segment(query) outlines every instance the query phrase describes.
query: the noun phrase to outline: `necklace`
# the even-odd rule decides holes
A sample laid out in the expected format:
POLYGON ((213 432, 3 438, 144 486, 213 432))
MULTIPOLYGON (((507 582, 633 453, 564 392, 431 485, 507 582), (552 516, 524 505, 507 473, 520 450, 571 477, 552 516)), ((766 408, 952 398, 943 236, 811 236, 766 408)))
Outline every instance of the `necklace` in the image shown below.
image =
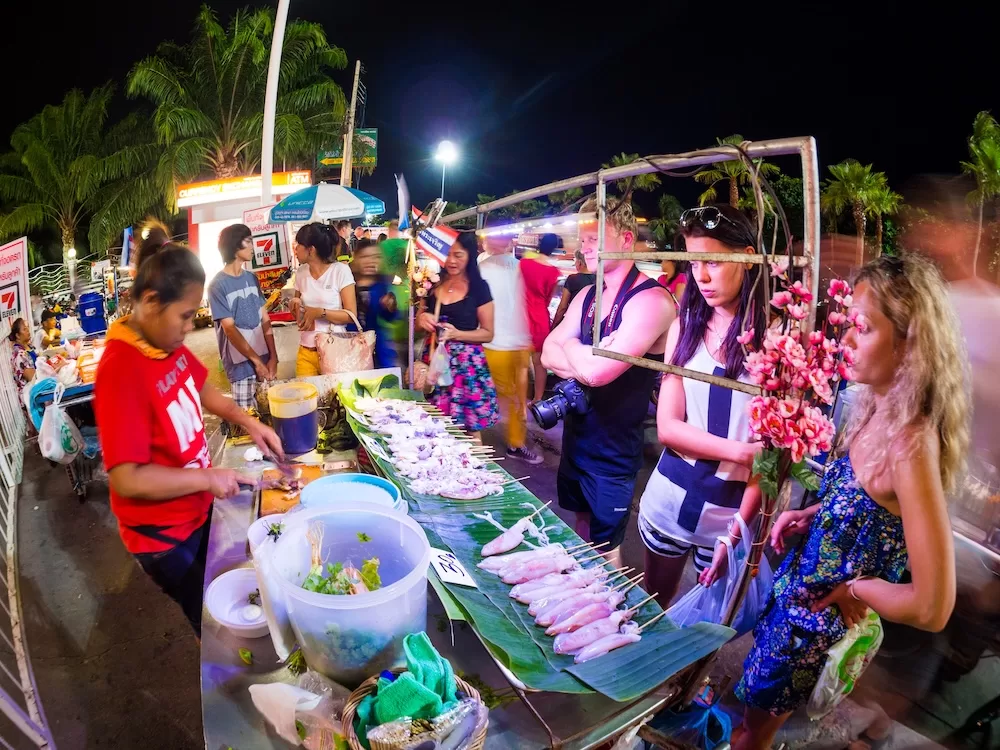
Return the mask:
POLYGON ((714 337, 716 342, 713 352, 717 355, 723 348, 723 337, 718 334, 712 327, 711 325, 706 325, 708 332, 714 337))

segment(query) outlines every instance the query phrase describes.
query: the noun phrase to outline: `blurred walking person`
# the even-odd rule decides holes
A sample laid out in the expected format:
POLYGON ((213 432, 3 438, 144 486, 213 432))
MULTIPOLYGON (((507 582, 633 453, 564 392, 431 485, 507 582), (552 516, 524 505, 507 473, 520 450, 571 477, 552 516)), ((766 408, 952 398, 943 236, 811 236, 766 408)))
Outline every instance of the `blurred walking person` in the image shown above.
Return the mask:
POLYGON ((528 386, 528 369, 531 363, 532 342, 527 320, 524 285, 517 259, 510 252, 490 252, 479 265, 480 274, 489 285, 495 306, 493 340, 484 344, 487 360, 496 388, 501 415, 506 420, 507 456, 532 465, 540 464, 543 459, 527 447, 526 403, 528 386))
POLYGON ((557 250, 559 237, 554 234, 545 234, 540 238, 538 252, 527 255, 520 261, 520 268, 524 282, 527 314, 533 349, 531 357, 534 370, 534 393, 531 402, 540 401, 544 396, 547 374, 547 370, 542 363, 541 355, 544 342, 552 328, 548 307, 560 275, 558 269, 547 259, 557 250))
POLYGON ((596 279, 596 274, 588 272, 587 261, 581 250, 577 250, 574 255, 574 265, 575 273, 569 275, 564 282, 560 303, 553 320, 552 329, 556 328, 563 320, 570 304, 577 294, 585 288, 595 283, 596 279))

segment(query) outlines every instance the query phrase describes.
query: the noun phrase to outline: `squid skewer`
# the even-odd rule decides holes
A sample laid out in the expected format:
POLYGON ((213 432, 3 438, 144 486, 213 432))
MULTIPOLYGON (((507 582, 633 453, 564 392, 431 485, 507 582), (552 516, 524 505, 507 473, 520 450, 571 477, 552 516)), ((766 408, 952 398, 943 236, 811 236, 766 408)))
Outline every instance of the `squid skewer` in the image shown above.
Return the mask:
POLYGON ((614 606, 620 604, 629 590, 638 584, 643 574, 639 574, 634 579, 628 580, 611 589, 590 593, 581 593, 546 606, 539 611, 535 621, 538 625, 547 627, 559 622, 584 606, 603 601, 614 602, 614 606), (617 591, 624 586, 628 586, 622 591, 617 591))
POLYGON ((629 629, 625 632, 612 634, 600 638, 581 650, 573 660, 577 663, 583 663, 592 659, 602 656, 610 651, 641 640, 641 631, 651 625, 667 613, 662 612, 637 629, 629 629))
MULTIPOLYGON (((629 621, 637 611, 641 604, 625 610, 617 610, 606 618, 595 621, 572 632, 557 635, 553 645, 556 654, 569 654, 574 653, 603 637, 617 633, 621 625, 629 621)), ((655 622, 659 615, 649 622, 655 622)))
POLYGON ((569 589, 575 586, 582 587, 599 580, 603 580, 606 575, 609 581, 633 570, 629 567, 624 567, 609 571, 601 567, 598 566, 568 573, 558 573, 550 574, 538 579, 514 586, 508 596, 526 604, 530 604, 535 600, 564 589, 569 589), (552 588, 553 592, 545 591, 552 588))
POLYGON ((523 542, 525 532, 532 526, 531 519, 550 505, 551 500, 531 514, 519 520, 509 529, 485 545, 481 553, 483 557, 487 557, 507 552, 517 547, 523 542))
MULTIPOLYGON (((502 569, 499 574, 504 582, 510 584, 518 584, 539 578, 551 573, 559 573, 574 569, 584 562, 588 562, 595 558, 587 558, 580 561, 566 554, 556 557, 531 560, 525 563, 512 566, 502 569)), ((602 557, 598 553, 597 557, 602 557)))
MULTIPOLYGON (((610 606, 610 602, 598 602, 584 607, 569 617, 549 627, 546 631, 546 635, 556 635, 571 632, 595 621, 606 618, 616 611, 616 606, 610 606)), ((639 607, 655 598, 651 596, 636 606, 639 607)))
POLYGON ((476 565, 481 569, 496 573, 505 568, 537 558, 554 557, 570 552, 559 544, 552 544, 541 548, 492 556, 481 561, 476 565))

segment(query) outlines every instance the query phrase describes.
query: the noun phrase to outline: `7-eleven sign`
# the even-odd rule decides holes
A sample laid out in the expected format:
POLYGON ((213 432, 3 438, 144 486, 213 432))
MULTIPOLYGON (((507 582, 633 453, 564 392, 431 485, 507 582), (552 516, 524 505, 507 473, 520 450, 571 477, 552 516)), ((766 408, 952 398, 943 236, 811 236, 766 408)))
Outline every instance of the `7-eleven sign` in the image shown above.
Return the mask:
POLYGON ((276 234, 267 234, 254 237, 254 257, 252 265, 254 269, 271 267, 280 263, 278 242, 276 234))
POLYGON ((30 326, 32 322, 29 306, 27 271, 27 238, 22 238, 0 246, 0 321, 12 322, 15 317, 24 317, 30 326))

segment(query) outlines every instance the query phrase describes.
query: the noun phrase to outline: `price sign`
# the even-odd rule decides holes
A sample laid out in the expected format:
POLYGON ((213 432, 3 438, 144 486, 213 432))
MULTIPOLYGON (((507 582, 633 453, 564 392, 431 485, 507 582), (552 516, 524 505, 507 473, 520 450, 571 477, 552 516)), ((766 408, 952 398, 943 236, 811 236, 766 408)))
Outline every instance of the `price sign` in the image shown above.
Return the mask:
POLYGON ((478 588, 474 580, 452 552, 431 547, 431 563, 439 578, 446 583, 478 588))

